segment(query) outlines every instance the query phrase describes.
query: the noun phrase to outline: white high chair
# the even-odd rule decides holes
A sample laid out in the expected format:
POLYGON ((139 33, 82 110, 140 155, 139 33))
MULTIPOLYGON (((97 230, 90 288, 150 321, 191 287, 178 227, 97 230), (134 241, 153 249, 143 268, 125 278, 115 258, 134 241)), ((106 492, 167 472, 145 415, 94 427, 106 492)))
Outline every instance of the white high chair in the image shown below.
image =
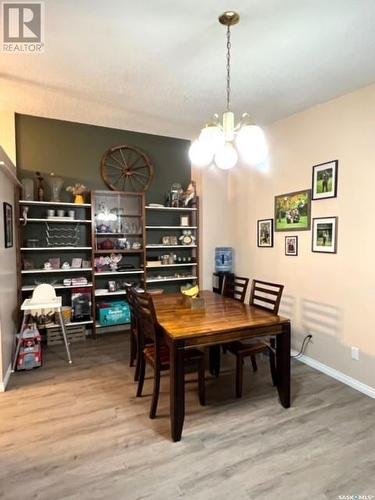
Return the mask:
POLYGON ((14 373, 17 362, 17 360, 27 319, 31 312, 42 309, 47 310, 55 310, 58 314, 59 322, 61 327, 69 364, 72 363, 66 332, 64 320, 62 314, 62 298, 56 296, 56 292, 52 285, 48 284, 41 284, 36 287, 31 298, 29 299, 25 299, 21 306, 21 311, 23 311, 23 317, 22 324, 18 340, 14 359, 13 362, 12 371, 14 373))

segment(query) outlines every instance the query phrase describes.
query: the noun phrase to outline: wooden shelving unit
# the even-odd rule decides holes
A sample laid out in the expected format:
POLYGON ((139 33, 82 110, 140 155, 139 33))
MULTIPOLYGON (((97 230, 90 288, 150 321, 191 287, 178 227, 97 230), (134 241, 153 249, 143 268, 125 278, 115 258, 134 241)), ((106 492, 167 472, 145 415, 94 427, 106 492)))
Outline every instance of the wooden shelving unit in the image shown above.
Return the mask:
POLYGON ((182 207, 146 206, 146 250, 145 281, 147 290, 155 288, 163 288, 166 293, 178 291, 181 285, 189 282, 193 284, 198 284, 199 280, 199 201, 197 197, 195 207, 182 207), (175 236, 179 242, 179 237, 183 234, 183 230, 189 230, 195 238, 195 243, 184 245, 180 244, 174 245, 169 245, 163 244, 162 240, 163 236, 175 236), (147 260, 167 254, 177 257, 173 263, 163 264, 161 260, 159 264, 155 265, 149 265, 147 260), (189 216, 189 224, 185 226, 180 224, 180 216, 189 216))
MULTIPOLYGON (((122 300, 126 294, 124 290, 124 283, 131 283, 144 288, 145 284, 144 272, 145 262, 145 203, 144 193, 107 191, 94 191, 92 195, 92 205, 91 209, 93 250, 92 255, 92 266, 93 270, 92 279, 94 291, 93 295, 94 311, 104 300, 107 304, 114 300, 122 300), (108 268, 98 270, 95 260, 112 254, 121 255, 122 259, 119 263, 119 270, 113 271, 108 268), (101 291, 109 288, 109 281, 114 281, 119 288, 115 291, 108 292, 101 291), (119 248, 119 239, 125 239, 130 244, 131 248, 119 248), (110 240, 112 248, 102 248, 104 240, 110 240), (121 269, 121 264, 135 266, 132 268, 121 269), (132 248, 135 242, 140 243, 140 248, 132 248)), ((127 325, 104 326, 99 324, 98 317, 95 314, 94 333, 105 331, 122 330, 127 329, 127 325)))
POLYGON ((199 199, 194 207, 179 207, 145 206, 145 194, 108 191, 94 191, 91 197, 91 202, 79 205, 67 202, 42 202, 19 199, 18 206, 19 233, 18 238, 19 278, 19 303, 31 294, 39 282, 50 283, 63 298, 63 305, 71 305, 71 291, 76 288, 86 288, 91 290, 92 310, 92 318, 87 321, 70 323, 74 325, 83 325, 94 334, 114 330, 120 331, 127 329, 127 325, 111 327, 100 325, 96 313, 97 305, 103 301, 122 300, 126 294, 123 283, 133 283, 146 290, 163 288, 166 293, 178 291, 181 285, 189 282, 195 284, 199 282, 199 199), (46 224, 70 227, 79 226, 80 238, 76 246, 68 245, 48 246, 41 235, 47 228, 46 224), (43 269, 43 263, 51 257, 60 257, 61 264, 78 257, 89 262, 91 267, 62 269, 43 269), (122 259, 119 265, 130 265, 134 267, 113 271, 109 269, 96 269, 96 259, 109 256, 113 253, 121 255, 122 259), (47 218, 47 209, 58 207, 75 210, 75 219, 55 219, 47 218), (167 253, 177 257, 173 263, 147 265, 147 259, 158 258, 167 253), (81 275, 87 278, 88 284, 79 286, 62 284, 64 278, 72 278, 81 275), (194 244, 182 245, 179 240, 183 230, 189 230, 196 238, 194 244), (140 242, 141 248, 119 248, 118 240, 126 238, 132 246, 134 242, 140 242), (178 245, 167 245, 162 242, 163 235, 177 237, 178 245), (108 281, 115 281, 118 287, 116 291, 104 292, 108 287, 108 281), (189 226, 181 225, 180 216, 189 216, 189 226), (25 260, 33 261, 36 268, 23 268, 25 260), (104 240, 112 240, 114 249, 103 247, 104 240), (103 207, 111 214, 116 213, 106 223, 103 207), (31 245, 28 239, 39 239, 36 245, 31 245), (26 222, 23 213, 24 207, 28 207, 26 222))
MULTIPOLYGON (((57 295, 62 297, 64 307, 72 305, 71 293, 76 289, 90 289, 92 304, 92 266, 91 203, 79 204, 68 202, 59 202, 28 200, 20 199, 17 204, 17 209, 19 222, 17 242, 18 250, 18 293, 19 303, 31 295, 33 291, 40 282, 49 283, 55 288, 57 295), (52 227, 77 227, 77 245, 72 245, 48 246, 47 226, 52 227), (66 261, 70 263, 73 258, 79 258, 89 263, 91 267, 44 269, 43 265, 49 258, 60 258, 60 265, 66 261), (75 218, 48 218, 47 209, 59 209, 74 210, 75 218), (88 283, 84 285, 64 285, 63 281, 65 277, 72 279, 78 275, 87 278, 88 283), (27 244, 33 239, 38 240, 39 245, 31 245, 27 244), (26 267, 26 262, 35 266, 34 268, 26 267), (27 208, 27 217, 23 217, 25 208, 27 208)), ((90 331, 93 323, 93 311, 91 307, 91 318, 86 321, 73 321, 66 325, 85 325, 90 331)), ((55 325, 46 325, 47 330, 55 325)))

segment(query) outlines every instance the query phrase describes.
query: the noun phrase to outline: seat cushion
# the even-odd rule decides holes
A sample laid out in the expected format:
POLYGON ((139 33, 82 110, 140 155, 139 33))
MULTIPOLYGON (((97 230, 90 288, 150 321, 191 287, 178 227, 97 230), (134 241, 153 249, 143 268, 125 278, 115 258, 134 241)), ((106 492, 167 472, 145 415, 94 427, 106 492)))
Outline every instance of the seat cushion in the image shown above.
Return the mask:
MULTIPOLYGON (((160 362, 163 369, 169 369, 169 349, 167 345, 161 345, 159 350, 160 358, 160 362)), ((191 349, 184 352, 184 358, 187 363, 196 361, 200 359, 204 356, 203 352, 196 349, 191 349)), ((149 345, 143 350, 145 358, 150 364, 155 365, 155 345, 149 345)))

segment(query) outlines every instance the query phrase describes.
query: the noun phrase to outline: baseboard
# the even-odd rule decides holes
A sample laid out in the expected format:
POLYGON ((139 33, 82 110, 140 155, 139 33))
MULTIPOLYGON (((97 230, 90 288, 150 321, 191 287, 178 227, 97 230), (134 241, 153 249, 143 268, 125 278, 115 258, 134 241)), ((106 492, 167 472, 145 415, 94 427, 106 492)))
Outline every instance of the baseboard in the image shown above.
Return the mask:
MULTIPOLYGON (((295 359, 297 359, 303 363, 349 386, 370 397, 375 399, 375 388, 367 385, 351 377, 316 360, 306 355, 302 355, 295 359)), ((298 352, 292 349, 290 355, 295 356, 298 352)))
POLYGON ((11 364, 9 364, 8 368, 4 377, 4 378, 3 382, 0 382, 0 392, 5 392, 7 385, 8 384, 11 373, 11 364))

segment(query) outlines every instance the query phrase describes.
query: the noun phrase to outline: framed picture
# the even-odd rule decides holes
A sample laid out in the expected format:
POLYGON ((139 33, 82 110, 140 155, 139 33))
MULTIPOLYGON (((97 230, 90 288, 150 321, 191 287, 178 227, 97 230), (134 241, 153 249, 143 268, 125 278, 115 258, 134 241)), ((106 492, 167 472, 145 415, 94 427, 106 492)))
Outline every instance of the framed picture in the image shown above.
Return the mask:
POLYGON ((286 236, 285 239, 285 255, 288 256, 297 256, 298 254, 298 236, 286 236))
POLYGON ((187 215, 181 215, 180 218, 180 226, 183 226, 188 227, 190 225, 189 222, 189 216, 187 215))
POLYGON ((312 245, 312 252, 331 253, 337 253, 337 233, 338 217, 322 217, 320 218, 313 218, 312 245))
POLYGON ((73 258, 72 261, 71 267, 74 268, 81 268, 82 266, 82 258, 73 258))
POLYGON ((337 196, 337 186, 338 164, 338 160, 328 162, 324 163, 313 166, 312 185, 312 199, 316 200, 328 198, 333 198, 337 196))
POLYGON ((168 246, 166 245, 171 245, 170 240, 170 236, 163 236, 162 239, 162 244, 168 246))
POLYGON ((296 231, 309 230, 311 226, 311 189, 304 190, 275 196, 275 231, 296 231))
POLYGON ((266 219, 262 220, 257 220, 257 247, 273 247, 273 219, 266 219))
POLYGON ((3 202, 3 210, 4 232, 4 242, 5 248, 9 248, 13 247, 13 212, 12 205, 6 202, 3 202))
POLYGON ((49 258, 48 261, 51 264, 51 268, 56 270, 59 269, 60 269, 60 258, 56 257, 52 258, 49 258))

